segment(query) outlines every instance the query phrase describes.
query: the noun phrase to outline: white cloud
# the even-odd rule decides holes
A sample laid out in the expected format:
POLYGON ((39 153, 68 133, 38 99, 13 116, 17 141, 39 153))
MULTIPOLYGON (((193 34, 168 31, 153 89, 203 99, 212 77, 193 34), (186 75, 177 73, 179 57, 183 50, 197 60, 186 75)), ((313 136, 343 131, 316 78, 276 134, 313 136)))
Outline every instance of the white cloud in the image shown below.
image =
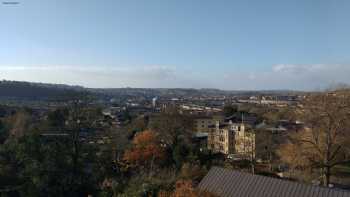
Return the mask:
MULTIPOLYGON (((311 90, 322 89, 326 88, 332 84, 341 83, 350 83, 350 65, 330 65, 324 64, 304 65, 282 64, 272 66, 271 72, 270 70, 260 75, 254 82, 258 82, 255 84, 260 84, 259 82, 263 83, 267 88, 278 89, 288 89, 311 90)), ((258 87, 259 89, 264 87, 258 87)))
POLYGON ((274 65, 272 69, 275 72, 283 72, 297 74, 305 72, 312 72, 316 71, 321 70, 327 67, 328 66, 320 64, 310 65, 303 65, 285 64, 277 64, 279 65, 274 65))
POLYGON ((293 64, 278 64, 270 67, 270 69, 263 71, 254 71, 225 73, 222 75, 224 80, 216 84, 216 86, 227 89, 242 89, 240 90, 248 89, 252 90, 271 89, 284 89, 307 90, 317 90, 324 89, 332 85, 343 83, 350 84, 350 65, 330 64, 295 65, 293 64))

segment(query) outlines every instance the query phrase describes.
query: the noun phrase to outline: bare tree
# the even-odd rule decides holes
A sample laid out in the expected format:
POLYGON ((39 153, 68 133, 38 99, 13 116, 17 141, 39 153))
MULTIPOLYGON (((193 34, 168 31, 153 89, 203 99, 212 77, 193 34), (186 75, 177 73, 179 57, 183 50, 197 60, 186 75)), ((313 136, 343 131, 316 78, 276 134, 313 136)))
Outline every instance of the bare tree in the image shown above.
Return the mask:
POLYGON ((176 145, 178 142, 179 137, 189 138, 191 136, 192 122, 190 118, 190 117, 180 114, 177 111, 173 110, 175 111, 163 112, 157 116, 152 117, 149 125, 150 129, 160 134, 160 137, 164 143, 170 146, 176 145))
POLYGON ((349 136, 350 132, 350 93, 346 91, 338 91, 334 92, 321 94, 316 94, 308 96, 302 106, 298 111, 299 117, 303 119, 305 123, 305 128, 301 131, 291 135, 288 143, 282 146, 279 152, 282 159, 286 162, 295 166, 305 167, 315 169, 320 169, 320 173, 322 178, 322 182, 324 186, 328 186, 330 182, 330 177, 335 166, 343 164, 350 161, 350 140, 349 136))

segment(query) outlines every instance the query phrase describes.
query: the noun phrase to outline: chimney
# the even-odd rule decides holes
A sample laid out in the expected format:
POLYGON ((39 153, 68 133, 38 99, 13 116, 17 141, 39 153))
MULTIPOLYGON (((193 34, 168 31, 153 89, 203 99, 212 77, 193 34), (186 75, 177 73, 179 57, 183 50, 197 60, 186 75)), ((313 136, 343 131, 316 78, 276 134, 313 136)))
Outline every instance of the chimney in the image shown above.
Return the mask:
POLYGON ((219 129, 220 123, 217 119, 216 124, 216 128, 219 129))

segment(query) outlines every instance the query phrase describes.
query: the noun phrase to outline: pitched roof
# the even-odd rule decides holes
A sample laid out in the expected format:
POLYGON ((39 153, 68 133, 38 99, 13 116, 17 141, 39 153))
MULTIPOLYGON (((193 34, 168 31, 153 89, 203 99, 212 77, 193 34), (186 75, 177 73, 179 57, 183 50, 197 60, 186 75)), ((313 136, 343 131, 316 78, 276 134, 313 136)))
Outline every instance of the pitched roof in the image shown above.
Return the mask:
POLYGON ((258 175, 254 175, 226 169, 215 167, 213 167, 204 178, 203 178, 198 187, 200 190, 204 190, 223 197, 293 197, 350 197, 350 192, 343 190, 333 189, 315 186, 289 181, 268 177, 258 175))

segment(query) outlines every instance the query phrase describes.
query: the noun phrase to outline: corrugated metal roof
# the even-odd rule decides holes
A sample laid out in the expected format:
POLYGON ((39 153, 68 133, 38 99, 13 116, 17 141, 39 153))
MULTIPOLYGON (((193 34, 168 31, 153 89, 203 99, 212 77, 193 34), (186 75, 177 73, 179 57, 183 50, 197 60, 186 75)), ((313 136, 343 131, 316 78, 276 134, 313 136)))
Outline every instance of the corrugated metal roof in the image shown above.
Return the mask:
POLYGON ((309 185, 268 177, 240 172, 217 167, 213 167, 203 179, 198 186, 199 189, 211 192, 222 197, 350 197, 350 192, 345 190, 333 189, 309 185))

